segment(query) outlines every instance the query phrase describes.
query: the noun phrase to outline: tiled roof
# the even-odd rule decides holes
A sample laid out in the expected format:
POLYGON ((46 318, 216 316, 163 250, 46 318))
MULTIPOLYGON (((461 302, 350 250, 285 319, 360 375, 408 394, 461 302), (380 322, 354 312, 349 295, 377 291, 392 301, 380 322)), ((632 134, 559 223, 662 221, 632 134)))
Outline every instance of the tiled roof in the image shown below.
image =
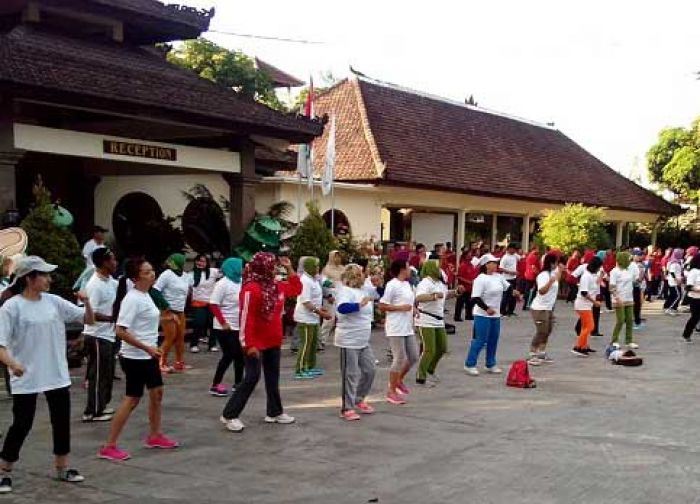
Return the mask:
POLYGON ((201 31, 205 31, 208 29, 210 20, 214 12, 213 10, 205 11, 181 5, 173 4, 166 5, 160 1, 154 0, 88 0, 93 3, 109 7, 130 11, 138 14, 189 25, 197 28, 201 31))
MULTIPOLYGON (((336 171, 340 181, 370 181, 390 185, 417 187, 445 191, 559 203, 573 202, 648 213, 667 214, 676 213, 676 207, 617 173, 562 133, 552 128, 363 78, 352 78, 338 84, 319 97, 315 105, 316 114, 336 114, 337 127, 336 150, 337 154, 336 171)), ((314 142, 317 175, 323 165, 327 132, 314 142)))
POLYGON ((255 64, 257 68, 268 76, 276 87, 298 87, 304 85, 304 82, 274 66, 256 57, 255 58, 255 64))
POLYGON ((222 126, 233 131, 238 131, 242 128, 275 137, 298 141, 320 135, 323 129, 320 123, 280 113, 265 106, 240 97, 233 91, 201 78, 193 73, 170 64, 163 58, 143 49, 112 43, 99 43, 43 32, 27 26, 20 26, 0 37, 0 84, 11 84, 24 90, 35 89, 66 93, 73 96, 97 98, 140 106, 149 106, 166 111, 184 112, 190 117, 196 118, 199 124, 222 126))

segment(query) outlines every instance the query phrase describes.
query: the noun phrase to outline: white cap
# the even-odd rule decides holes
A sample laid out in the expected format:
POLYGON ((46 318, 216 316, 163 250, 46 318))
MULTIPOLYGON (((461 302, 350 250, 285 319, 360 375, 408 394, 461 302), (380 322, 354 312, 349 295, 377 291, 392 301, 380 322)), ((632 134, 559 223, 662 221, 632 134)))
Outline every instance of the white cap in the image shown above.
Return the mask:
POLYGON ((20 278, 25 276, 34 271, 37 271, 43 273, 50 273, 57 269, 57 265, 50 264, 46 262, 39 256, 25 256, 15 262, 14 272, 15 278, 12 283, 12 285, 20 278))
POLYGON ((498 258, 491 254, 484 254, 479 260, 479 266, 482 266, 490 262, 499 262, 498 258))

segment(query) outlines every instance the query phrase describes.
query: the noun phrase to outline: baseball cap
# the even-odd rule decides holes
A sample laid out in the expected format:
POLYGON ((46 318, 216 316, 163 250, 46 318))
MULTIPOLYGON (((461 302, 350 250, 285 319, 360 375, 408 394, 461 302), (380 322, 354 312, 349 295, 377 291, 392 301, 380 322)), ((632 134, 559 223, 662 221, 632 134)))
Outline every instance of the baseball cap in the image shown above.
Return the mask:
POLYGON ((632 254, 636 256, 640 256, 644 255, 644 253, 641 248, 637 247, 633 249, 632 254))
POLYGON ((484 254, 479 260, 478 266, 482 266, 490 262, 499 262, 498 258, 491 254, 484 254))
POLYGON ((13 285, 18 279, 23 277, 34 271, 37 271, 43 273, 50 273, 57 269, 57 265, 47 263, 40 256, 25 256, 15 262, 14 272, 15 278, 11 285, 13 285))

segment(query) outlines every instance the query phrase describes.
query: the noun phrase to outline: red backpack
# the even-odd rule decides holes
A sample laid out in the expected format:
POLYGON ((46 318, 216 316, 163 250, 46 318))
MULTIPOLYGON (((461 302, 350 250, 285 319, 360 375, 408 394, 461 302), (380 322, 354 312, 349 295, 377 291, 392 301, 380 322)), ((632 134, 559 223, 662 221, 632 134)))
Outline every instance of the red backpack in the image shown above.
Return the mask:
POLYGON ((524 360, 518 360, 513 362, 509 371, 506 382, 507 386, 519 388, 532 388, 536 387, 536 383, 534 379, 530 377, 528 363, 524 360))

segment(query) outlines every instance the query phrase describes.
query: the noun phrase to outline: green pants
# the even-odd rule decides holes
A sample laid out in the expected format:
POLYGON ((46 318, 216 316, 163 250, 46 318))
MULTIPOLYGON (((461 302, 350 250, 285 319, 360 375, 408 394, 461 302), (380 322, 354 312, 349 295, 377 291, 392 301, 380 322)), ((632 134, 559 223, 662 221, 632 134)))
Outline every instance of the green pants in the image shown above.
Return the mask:
POLYGON ((445 328, 431 328, 418 326, 418 330, 422 343, 422 352, 417 371, 417 380, 425 380, 428 374, 434 374, 439 361, 447 350, 447 336, 445 328))
POLYGON ((614 328, 612 339, 612 343, 618 343, 619 335, 623 325, 625 325, 625 343, 629 344, 633 342, 633 327, 634 307, 630 304, 625 306, 619 306, 615 308, 616 316, 616 324, 614 328))
POLYGON ((297 327, 299 338, 299 348, 297 354, 297 358, 295 372, 307 371, 316 367, 316 356, 319 332, 319 324, 310 324, 298 323, 297 327))

